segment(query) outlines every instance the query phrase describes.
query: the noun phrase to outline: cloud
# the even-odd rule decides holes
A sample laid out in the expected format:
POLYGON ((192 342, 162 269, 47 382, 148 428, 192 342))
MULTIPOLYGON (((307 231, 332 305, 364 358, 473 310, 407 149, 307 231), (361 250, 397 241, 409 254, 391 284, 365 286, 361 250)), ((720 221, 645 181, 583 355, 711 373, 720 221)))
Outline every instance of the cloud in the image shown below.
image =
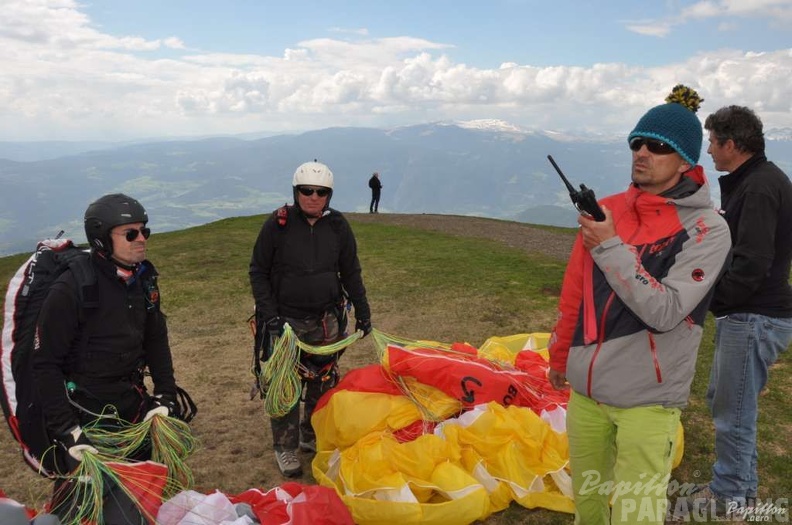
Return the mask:
POLYGON ((57 46, 62 49, 116 49, 138 51, 150 51, 165 46, 182 49, 183 45, 178 38, 170 37, 163 40, 150 41, 134 36, 115 37, 102 33, 91 27, 89 18, 79 11, 79 6, 74 0, 6 0, 3 4, 3 20, 0 24, 0 37, 11 45, 16 42, 21 43, 57 46))
POLYGON ((351 29, 338 27, 331 27, 328 31, 332 33, 336 33, 349 34, 361 36, 368 36, 369 32, 368 29, 364 28, 351 29))
POLYGON ((792 127, 792 49, 761 53, 726 50, 693 56, 677 63, 648 68, 608 62, 581 68, 561 65, 544 67, 508 62, 491 69, 467 66, 448 57, 453 45, 412 37, 340 39, 320 38, 298 42, 278 56, 219 53, 195 53, 178 37, 149 40, 137 37, 106 35, 95 29, 73 1, 11 1, 10 18, 14 23, 0 26, 0 140, 107 138, 121 139, 145 136, 226 134, 256 131, 297 131, 333 126, 394 126, 432 120, 501 119, 524 127, 576 132, 623 132, 649 107, 661 102, 671 87, 681 81, 699 90, 706 103, 701 111, 713 111, 724 104, 741 103, 758 109, 767 127, 792 127), (165 59, 155 50, 170 49, 165 59))
POLYGON ((792 23, 792 1, 788 0, 704 0, 682 8, 679 12, 663 18, 638 22, 632 21, 623 22, 626 29, 632 32, 649 36, 664 37, 669 35, 676 26, 716 18, 723 19, 719 25, 722 30, 732 30, 735 26, 734 18, 759 18, 767 20, 770 25, 783 27, 792 23))
POLYGON ((629 23, 625 26, 629 31, 648 36, 665 37, 670 33, 674 25, 671 21, 648 21, 650 22, 638 23, 629 23))
MULTIPOLYGON (((718 1, 707 1, 694 4, 690 9, 692 12, 691 16, 694 16, 697 11, 701 11, 700 18, 707 18, 717 16, 748 16, 765 18, 770 19, 783 19, 787 21, 792 20, 792 3, 788 0, 722 0, 718 1)), ((688 12, 687 8, 683 13, 688 12)))

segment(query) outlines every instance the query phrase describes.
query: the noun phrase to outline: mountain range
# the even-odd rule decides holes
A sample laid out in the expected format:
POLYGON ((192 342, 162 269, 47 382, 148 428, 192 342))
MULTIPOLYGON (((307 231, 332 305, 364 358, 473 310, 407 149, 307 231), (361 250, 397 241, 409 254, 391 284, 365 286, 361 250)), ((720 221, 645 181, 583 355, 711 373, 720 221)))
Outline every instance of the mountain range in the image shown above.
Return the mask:
MULTIPOLYGON (((342 211, 367 211, 370 197, 367 182, 373 171, 378 171, 383 185, 380 213, 472 215, 560 226, 575 226, 576 214, 569 201, 568 192, 546 158, 550 153, 574 185, 584 183, 601 197, 622 190, 628 185, 631 157, 624 137, 572 137, 550 132, 524 130, 501 121, 435 122, 391 129, 353 128, 330 128, 297 134, 189 139, 155 139, 133 143, 79 142, 0 143, 0 255, 32 251, 37 241, 64 231, 66 236, 83 242, 82 215, 89 202, 106 193, 122 192, 138 198, 148 210, 153 231, 178 230, 228 217, 267 213, 292 199, 291 180, 297 165, 315 159, 328 165, 336 177, 331 206, 342 211)), ((792 173, 792 132, 779 129, 767 143, 767 156, 788 173, 792 173)), ((702 153, 701 162, 713 182, 716 175, 708 155, 702 153)))

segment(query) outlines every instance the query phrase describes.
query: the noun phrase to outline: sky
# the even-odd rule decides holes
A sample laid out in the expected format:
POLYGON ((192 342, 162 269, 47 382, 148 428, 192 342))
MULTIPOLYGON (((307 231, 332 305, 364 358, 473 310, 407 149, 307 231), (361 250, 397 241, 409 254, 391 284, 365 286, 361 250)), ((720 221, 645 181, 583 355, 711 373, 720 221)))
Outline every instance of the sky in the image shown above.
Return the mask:
POLYGON ((695 88, 704 100, 698 116, 702 119, 723 105, 738 104, 755 108, 767 128, 792 128, 792 0, 722 0, 641 2, 633 0, 402 0, 396 1, 143 0, 0 0, 0 141, 79 140, 110 140, 297 132, 339 126, 387 128, 431 122, 497 119, 526 130, 548 130, 575 135, 626 135, 645 111, 661 102, 678 82, 695 88))

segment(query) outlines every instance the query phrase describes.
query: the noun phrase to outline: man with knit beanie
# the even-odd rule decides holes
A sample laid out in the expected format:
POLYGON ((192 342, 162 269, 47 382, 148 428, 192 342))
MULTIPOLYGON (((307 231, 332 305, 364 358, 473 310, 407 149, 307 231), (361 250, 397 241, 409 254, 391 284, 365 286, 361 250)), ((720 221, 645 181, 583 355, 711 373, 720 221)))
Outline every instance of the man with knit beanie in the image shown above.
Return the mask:
POLYGON ((566 417, 577 524, 591 525, 617 523, 664 524, 667 507, 666 493, 675 449, 681 409, 686 406, 709 302, 731 248, 728 226, 712 207, 708 184, 698 163, 702 142, 702 126, 694 113, 701 101, 695 91, 678 85, 663 104, 650 109, 627 137, 632 154, 632 182, 626 191, 600 200, 606 220, 599 222, 585 216, 579 217, 580 229, 565 273, 559 305, 558 319, 549 344, 551 382, 557 389, 572 388, 566 417))

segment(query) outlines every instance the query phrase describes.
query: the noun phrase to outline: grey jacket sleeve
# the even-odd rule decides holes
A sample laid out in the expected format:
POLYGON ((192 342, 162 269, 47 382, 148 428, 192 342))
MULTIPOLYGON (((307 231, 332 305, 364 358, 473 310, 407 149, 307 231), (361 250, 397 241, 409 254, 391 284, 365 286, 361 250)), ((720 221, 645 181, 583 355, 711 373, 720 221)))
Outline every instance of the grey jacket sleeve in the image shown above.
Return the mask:
POLYGON ((624 304, 649 327, 659 332, 670 331, 687 317, 707 296, 716 284, 728 256, 731 245, 729 230, 725 221, 712 210, 704 210, 699 221, 692 221, 688 229, 689 237, 666 276, 659 281, 650 275, 643 266, 639 255, 634 247, 626 244, 618 237, 610 239, 591 250, 591 255, 612 288, 624 304))

